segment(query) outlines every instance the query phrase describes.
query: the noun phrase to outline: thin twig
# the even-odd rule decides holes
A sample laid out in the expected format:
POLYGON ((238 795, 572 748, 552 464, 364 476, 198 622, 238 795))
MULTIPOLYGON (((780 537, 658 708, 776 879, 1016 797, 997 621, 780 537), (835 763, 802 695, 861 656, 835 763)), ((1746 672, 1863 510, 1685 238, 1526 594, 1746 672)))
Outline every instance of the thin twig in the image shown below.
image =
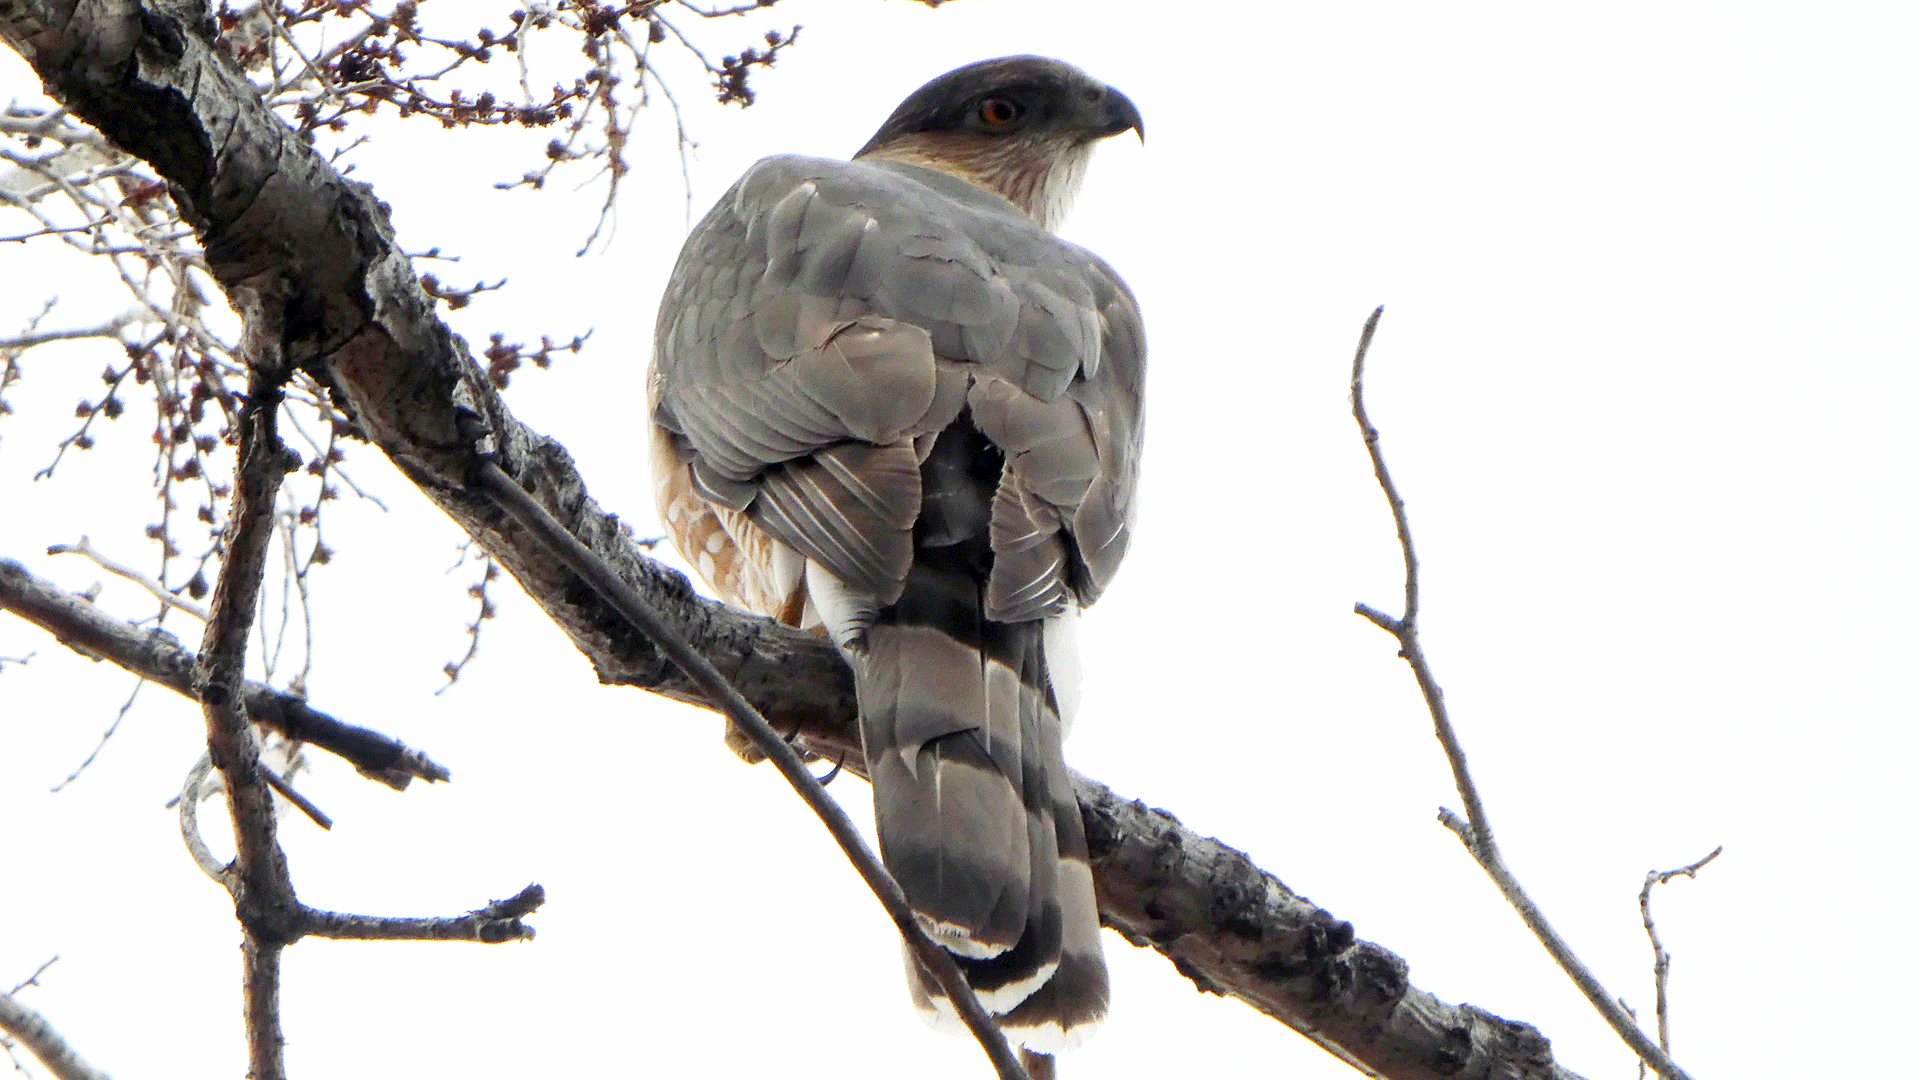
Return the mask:
POLYGON ((96 326, 61 330, 41 331, 0 339, 0 351, 21 351, 53 342, 97 338, 119 339, 121 330, 131 323, 145 321, 146 313, 140 312, 126 314, 96 326))
POLYGON ((489 462, 479 471, 478 484, 505 513, 542 540, 543 544, 702 688, 774 764, 818 817, 875 894, 920 962, 932 971, 1003 1080, 1029 1080, 1004 1037, 985 1012, 949 954, 925 935, 900 889, 858 833, 845 811, 825 792, 794 751, 710 661, 658 615, 603 560, 575 538, 496 464, 489 462))
MULTIPOLYGON (((385 501, 361 488, 337 462, 329 462, 328 473, 338 477, 361 499, 372 503, 383 512, 389 512, 389 508, 385 501)), ((307 444, 322 458, 326 457, 328 448, 321 445, 300 423, 294 410, 286 410, 283 415, 307 444)), ((331 419, 328 406, 322 401, 316 399, 311 403, 320 414, 322 419, 331 419)))
POLYGON ((1643 925, 1654 954, 1654 982, 1655 986, 1657 1030, 1661 1051, 1670 1052, 1670 1036, 1667 986, 1671 955, 1665 951, 1657 933, 1650 908, 1651 894, 1654 887, 1681 876, 1691 879, 1706 865, 1718 857, 1723 852, 1723 846, 1717 846, 1712 852, 1690 864, 1673 870, 1648 872, 1638 898, 1643 925))
POLYGON ((60 957, 56 954, 48 960, 42 963, 33 973, 6 992, 6 996, 16 995, 22 990, 30 986, 38 985, 38 978, 48 970, 60 957))
MULTIPOLYGON (((298 906, 300 934, 337 939, 372 940, 436 940, 490 943, 533 939, 535 931, 520 920, 545 903, 544 889, 532 883, 515 896, 451 918, 374 917, 298 906)), ((206 795, 204 788, 211 771, 208 757, 203 754, 188 776, 178 800, 182 837, 199 868, 218 884, 229 886, 233 870, 210 852, 198 829, 196 806, 206 795)))
MULTIPOLYGON (((28 572, 20 563, 0 557, 0 608, 46 630, 62 643, 93 659, 106 659, 139 676, 189 698, 199 700, 192 678, 194 655, 164 631, 144 631, 101 610, 98 606, 28 572)), ((315 709, 299 696, 251 682, 245 685, 245 706, 252 720, 294 740, 325 749, 351 763, 361 774, 400 791, 416 778, 432 782, 450 780, 450 772, 427 755, 381 733, 341 721, 315 709)))
POLYGON ((50 789, 52 793, 57 793, 78 779, 83 772, 95 761, 130 712, 147 680, 143 678, 137 681, 109 727, 105 730, 94 748, 80 764, 63 780, 50 789))
POLYGON ((317 825, 324 830, 331 830, 332 819, 271 769, 262 771, 266 781, 275 791, 300 810, 317 825))
POLYGON ((224 887, 228 887, 229 867, 213 855, 199 828, 197 812, 199 803, 205 798, 204 786, 211 772, 211 758, 204 752, 192 768, 177 799, 179 822, 182 839, 195 863, 207 877, 224 887))
POLYGON ((194 602, 177 596, 146 574, 104 556, 92 546, 87 535, 83 534, 75 545, 55 544, 47 547, 47 555, 76 554, 86 557, 108 572, 138 584, 166 605, 183 611, 204 623, 208 617, 206 609, 194 602))
POLYGON ((523 100, 529 107, 537 104, 530 86, 528 58, 530 50, 531 31, 536 20, 550 13, 544 5, 529 4, 521 14, 513 35, 515 45, 514 52, 518 67, 519 81, 523 100))
MULTIPOLYGON (((291 511, 281 511, 276 518, 276 531, 282 543, 281 550, 282 572, 280 576, 279 616, 275 634, 271 643, 267 640, 266 619, 259 620, 261 658, 260 665, 266 682, 271 683, 276 672, 293 609, 291 598, 293 579, 298 576, 298 560, 295 550, 295 533, 298 516, 291 511)), ((289 504, 292 500, 284 486, 279 493, 280 502, 289 504)))
MULTIPOLYGON (((467 666, 476 658, 484 624, 495 616, 496 610, 488 594, 488 585, 499 576, 491 555, 482 555, 483 570, 479 581, 468 589, 468 595, 479 601, 474 621, 467 626, 468 645, 465 653, 460 659, 446 663, 442 670, 448 681, 433 692, 437 696, 444 693, 455 685, 467 666)), ((462 547, 462 558, 448 572, 464 564, 467 558, 466 552, 474 545, 470 542, 462 547)))
POLYGON ((1470 774, 1465 752, 1449 717, 1440 688, 1427 661, 1418 636, 1418 565, 1405 506, 1384 460, 1379 433, 1368 418, 1364 404, 1362 375, 1366 356, 1384 307, 1375 309, 1365 323, 1355 355, 1350 382, 1353 416, 1360 427, 1377 480, 1390 506, 1405 565, 1405 614, 1397 619, 1365 604, 1355 604, 1355 611, 1394 636, 1420 687, 1468 815, 1464 821, 1442 806, 1438 820, 1456 834, 1534 934, 1612 1028, 1655 1072, 1669 1080, 1691 1080, 1629 1016, 1550 924, 1508 868, 1497 845, 1483 803, 1470 774))

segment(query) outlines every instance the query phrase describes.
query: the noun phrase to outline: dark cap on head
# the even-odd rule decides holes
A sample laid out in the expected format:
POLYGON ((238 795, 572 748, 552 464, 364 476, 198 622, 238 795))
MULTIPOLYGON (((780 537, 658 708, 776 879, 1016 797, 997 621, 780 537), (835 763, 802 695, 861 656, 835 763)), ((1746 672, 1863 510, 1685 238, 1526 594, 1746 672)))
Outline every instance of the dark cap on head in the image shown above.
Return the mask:
POLYGON ((1124 94, 1064 62, 1036 56, 1014 56, 978 62, 953 70, 927 83, 904 100, 856 156, 867 154, 903 136, 938 133, 969 134, 984 136, 1068 136, 1085 143, 1132 130, 1144 137, 1144 124, 1136 107, 1124 94))

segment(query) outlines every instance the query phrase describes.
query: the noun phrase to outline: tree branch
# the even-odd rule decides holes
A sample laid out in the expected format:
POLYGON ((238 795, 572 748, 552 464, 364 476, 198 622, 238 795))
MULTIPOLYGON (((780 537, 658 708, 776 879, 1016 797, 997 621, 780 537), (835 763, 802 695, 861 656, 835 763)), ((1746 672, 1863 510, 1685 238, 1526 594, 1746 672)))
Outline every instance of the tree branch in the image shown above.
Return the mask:
MULTIPOLYGON (((467 482, 486 454, 685 637, 775 726, 828 755, 858 747, 851 676, 825 640, 696 598, 685 579, 647 558, 591 497, 563 447, 515 421, 460 341, 437 320, 372 193, 345 180, 264 108, 251 87, 216 59, 194 25, 158 2, 72 11, 58 0, 22 0, 0 12, 0 29, 74 112, 157 169, 204 240, 210 270, 241 311, 267 268, 291 286, 288 357, 324 381, 363 433, 509 571, 594 664, 600 678, 713 708, 708 696, 560 562, 467 482)), ((1436 1080, 1465 1074, 1495 1078, 1568 1078, 1537 1031, 1467 1007, 1449 1006, 1407 984, 1405 963, 1382 948, 1353 940, 1351 927, 1300 899, 1240 854, 1183 829, 1171 818, 1079 781, 1104 920, 1131 940, 1152 945, 1204 989, 1241 997, 1374 1076, 1436 1080)))
POLYGON ((1644 928, 1654 955, 1654 977, 1657 1030, 1660 1050, 1671 1053, 1667 985, 1671 956, 1664 948, 1659 938, 1651 911, 1651 895, 1654 888, 1682 875, 1692 880, 1699 871, 1723 852, 1723 846, 1717 846, 1709 854, 1684 867, 1665 871, 1649 871, 1637 898, 1644 928))
POLYGON ((279 844, 272 786, 268 784, 255 729, 246 717, 242 700, 244 660, 274 526, 273 513, 281 481, 299 462, 279 440, 276 422, 286 370, 279 360, 277 325, 248 321, 250 382, 240 422, 238 461, 222 565, 213 592, 194 683, 206 719, 210 763, 221 772, 234 832, 237 857, 223 876, 244 932, 243 1010, 248 1043, 250 1080, 280 1080, 284 1075, 284 1043, 279 1014, 280 957, 284 947, 299 938, 302 921, 284 851, 279 844))
POLYGON ((531 884, 513 897, 491 902, 486 906, 455 918, 397 918, 373 917, 310 909, 307 914, 307 931, 316 936, 337 939, 366 940, 437 940, 491 943, 532 939, 536 932, 520 920, 545 903, 544 889, 537 884, 531 884))
POLYGON ((21 1003, 11 994, 0 994, 0 1030, 23 1044, 60 1080, 108 1080, 108 1075, 83 1059, 48 1022, 41 1014, 21 1003))
MULTIPOLYGON (((533 939, 535 931, 520 920, 545 903, 544 888, 532 883, 508 900, 499 900, 460 916, 417 918, 368 916, 297 906, 299 934, 346 940, 423 940, 492 943, 533 939)), ((216 883, 226 886, 231 876, 229 868, 212 855, 199 831, 197 805, 204 797, 203 786, 211 772, 209 755, 202 755, 187 777, 178 803, 182 839, 199 868, 216 883)))
MULTIPOLYGON (((94 604, 32 574, 16 560, 0 559, 0 607, 48 631, 59 641, 90 659, 106 659, 141 677, 198 701, 192 678, 195 657, 170 634, 160 630, 145 630, 106 614, 94 604)), ((245 684, 244 705, 251 719, 292 739, 325 749, 353 764, 362 774, 402 791, 415 777, 432 782, 450 779, 450 772, 420 752, 376 731, 344 723, 309 706, 303 698, 251 682, 245 684)))
MULTIPOLYGON (((1237 850, 1186 829, 1169 813, 1126 799, 1095 780, 1075 775, 1104 924, 1137 946, 1155 948, 1203 992, 1237 997, 1372 1075, 1419 1080, 1469 1074, 1509 1078, 1574 1078, 1552 1062, 1549 1042, 1534 1029, 1469 1006, 1452 1006, 1408 983, 1406 963, 1384 947, 1356 939, 1352 925, 1300 898, 1237 850)), ((857 729, 850 702, 846 713, 805 723, 796 739, 824 756, 843 758, 848 772, 861 772, 857 729)), ((153 639, 76 598, 64 597, 94 619, 121 628, 136 648, 124 655, 102 650, 104 657, 133 670, 153 639)), ((0 607, 24 586, 59 595, 55 586, 30 576, 18 564, 0 559, 0 607)), ((787 675, 799 693, 815 682, 839 677, 843 670, 830 651, 816 664, 799 666, 787 675)), ((327 717, 327 723, 376 739, 385 738, 327 717)), ((155 679, 189 697, 192 687, 155 679)), ((47 627, 66 640, 58 621, 47 627)))
POLYGON ((1384 308, 1375 308, 1364 325, 1352 367, 1351 394, 1353 416, 1361 430, 1377 480, 1389 503, 1405 566, 1405 613, 1398 620, 1362 603, 1354 611, 1393 635, 1420 688, 1468 814, 1464 821, 1443 806, 1438 819, 1459 838, 1537 938, 1605 1020, 1641 1059, 1669 1080, 1691 1080, 1646 1034, 1551 925, 1508 867, 1496 843, 1481 797, 1472 779, 1465 754, 1419 640, 1417 621, 1419 593, 1418 566, 1406 509, 1386 465, 1377 429, 1372 426, 1365 409, 1362 378, 1366 356, 1384 308))
POLYGON ((207 611, 196 603, 181 598, 144 573, 109 558, 92 546, 88 536, 83 533, 77 543, 50 545, 46 554, 77 554, 85 557, 106 571, 141 586, 166 607, 177 608, 204 623, 208 616, 207 611))

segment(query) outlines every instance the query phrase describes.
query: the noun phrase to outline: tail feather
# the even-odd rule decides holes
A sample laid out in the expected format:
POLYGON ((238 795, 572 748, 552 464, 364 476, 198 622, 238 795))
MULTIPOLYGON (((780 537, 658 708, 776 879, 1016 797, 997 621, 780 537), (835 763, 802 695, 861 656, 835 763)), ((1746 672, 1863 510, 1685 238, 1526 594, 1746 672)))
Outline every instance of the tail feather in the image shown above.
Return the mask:
MULTIPOLYGON (((1030 858, 1025 881, 1027 899, 1026 919, 1018 944, 990 960, 962 959, 959 966, 989 1012, 1004 1013, 1021 1004, 1052 977, 1059 966, 1062 941, 1062 912, 1059 896, 1060 853, 1046 757, 1044 729, 1051 723, 1042 692, 1026 677, 1020 684, 1022 753, 1021 798, 1027 822, 1030 858)), ((1030 670, 1038 670, 1042 659, 1037 647, 1030 649, 1030 670)))
MULTIPOLYGON (((969 984, 1011 1037, 1036 1050, 1056 1050, 1083 1040, 1107 1009, 1107 979, 1082 824, 1062 755, 1063 701, 1070 708, 1074 667, 1068 617, 990 620, 997 549, 991 542, 989 507, 1002 478, 1004 457, 968 423, 958 421, 942 432, 921 464, 923 496, 911 563, 896 599, 848 597, 846 587, 809 568, 808 589, 855 670, 865 754, 873 788, 882 857, 923 926, 954 956, 969 984)), ((938 1027, 960 1027, 942 988, 910 957, 907 968, 913 999, 938 1027)))
MULTIPOLYGON (((1099 913, 1090 868, 1084 826, 1069 775, 1063 764, 1048 775, 1059 856, 1057 901, 1064 927, 1057 972, 1045 984, 1002 1018, 1002 1025, 1012 1040, 1029 1049, 1051 1054, 1074 1049, 1088 1037, 1106 1013, 1110 989, 1099 933, 1099 913)), ((1055 761, 1061 761, 1060 726, 1054 726, 1041 751, 1055 761)))
MULTIPOLYGON (((1047 676, 1045 623, 979 624, 994 639, 984 647, 962 638, 976 627, 955 624, 952 605, 916 602, 920 593, 943 585, 937 568, 917 564, 897 605, 881 610, 864 632, 856 660, 862 724, 883 857, 924 926, 953 955, 987 1011, 1000 1017, 1011 1038, 1037 1049, 1054 1050, 1079 1042, 1106 1011, 1107 983, 1084 834, 1061 751, 1062 724, 1047 676)), ((929 973, 909 959, 909 980, 915 1002, 943 1028, 953 1024, 952 1006, 929 973)))
POLYGON ((958 955, 986 959, 1016 946, 1026 924, 1031 835, 1024 797, 1009 778, 1022 775, 1017 678, 999 663, 983 663, 979 653, 934 628, 890 623, 869 627, 858 680, 862 729, 883 857, 928 932, 958 955))

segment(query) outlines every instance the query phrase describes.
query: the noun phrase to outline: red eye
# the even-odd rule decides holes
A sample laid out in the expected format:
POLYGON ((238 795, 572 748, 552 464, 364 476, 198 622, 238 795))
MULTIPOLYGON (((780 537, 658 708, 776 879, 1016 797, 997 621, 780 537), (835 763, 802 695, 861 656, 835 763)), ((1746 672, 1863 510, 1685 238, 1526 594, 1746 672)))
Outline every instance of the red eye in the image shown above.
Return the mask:
POLYGON ((1022 107, 1010 100, 996 97, 992 97, 983 100, 978 107, 977 114, 982 123, 990 128, 1004 127, 1011 124, 1019 118, 1023 111, 1022 107))

